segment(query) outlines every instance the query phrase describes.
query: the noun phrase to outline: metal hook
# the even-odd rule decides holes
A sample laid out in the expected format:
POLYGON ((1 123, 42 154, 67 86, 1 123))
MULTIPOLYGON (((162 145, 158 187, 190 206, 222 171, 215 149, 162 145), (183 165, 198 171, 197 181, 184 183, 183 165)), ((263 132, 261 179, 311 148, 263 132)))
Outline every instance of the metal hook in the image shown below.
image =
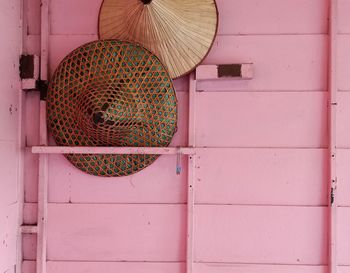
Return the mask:
POLYGON ((180 175, 182 171, 181 160, 181 153, 180 148, 177 154, 176 170, 176 174, 179 175, 180 175))

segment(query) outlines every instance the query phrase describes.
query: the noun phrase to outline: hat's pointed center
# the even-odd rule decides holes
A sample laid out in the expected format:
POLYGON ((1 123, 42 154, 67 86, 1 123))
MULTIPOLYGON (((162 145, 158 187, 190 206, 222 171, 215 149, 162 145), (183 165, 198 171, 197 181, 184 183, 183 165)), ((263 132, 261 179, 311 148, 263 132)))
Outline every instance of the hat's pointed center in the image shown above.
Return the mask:
POLYGON ((147 5, 151 3, 153 1, 151 0, 139 0, 145 5, 147 5))

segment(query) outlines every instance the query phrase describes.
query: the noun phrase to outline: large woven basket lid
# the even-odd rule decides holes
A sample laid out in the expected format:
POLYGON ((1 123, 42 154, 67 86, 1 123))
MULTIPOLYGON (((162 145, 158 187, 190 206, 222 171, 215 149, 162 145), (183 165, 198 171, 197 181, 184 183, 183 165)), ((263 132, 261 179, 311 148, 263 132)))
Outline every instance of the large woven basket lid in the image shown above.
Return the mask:
POLYGON ((136 42, 147 48, 158 56, 167 67, 172 78, 176 78, 186 74, 193 70, 204 58, 208 53, 213 43, 216 34, 218 22, 218 14, 215 0, 104 0, 101 7, 99 19, 99 34, 101 39, 110 38, 114 38, 136 42))
MULTIPOLYGON (((133 43, 114 40, 101 40, 86 44, 76 49, 63 60, 55 72, 50 83, 48 92, 47 105, 48 126, 57 144, 64 146, 113 146, 158 147, 168 146, 177 128, 177 101, 172 82, 164 66, 157 57, 142 47, 133 43)), ((159 156, 153 155, 92 155, 70 154, 66 156, 70 162, 83 171, 93 175, 104 176, 121 176, 130 175, 143 169, 152 163, 159 156)))

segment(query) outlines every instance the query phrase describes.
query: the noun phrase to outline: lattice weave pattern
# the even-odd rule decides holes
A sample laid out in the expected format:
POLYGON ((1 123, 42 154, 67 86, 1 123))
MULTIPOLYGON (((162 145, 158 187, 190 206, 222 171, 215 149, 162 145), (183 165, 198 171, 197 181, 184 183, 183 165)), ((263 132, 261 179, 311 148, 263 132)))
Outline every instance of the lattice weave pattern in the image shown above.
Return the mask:
MULTIPOLYGON (((164 66, 156 56, 140 46, 131 43, 114 40, 100 40, 83 45, 68 55, 61 63, 55 72, 50 83, 47 101, 48 126, 57 144, 64 146, 123 146, 146 147, 161 147, 169 145, 177 128, 177 101, 172 82, 164 66)), ((121 176, 130 175, 143 169, 152 163, 159 156, 155 155, 89 155, 71 154, 66 156, 70 162, 83 171, 93 175, 104 176, 121 176)))

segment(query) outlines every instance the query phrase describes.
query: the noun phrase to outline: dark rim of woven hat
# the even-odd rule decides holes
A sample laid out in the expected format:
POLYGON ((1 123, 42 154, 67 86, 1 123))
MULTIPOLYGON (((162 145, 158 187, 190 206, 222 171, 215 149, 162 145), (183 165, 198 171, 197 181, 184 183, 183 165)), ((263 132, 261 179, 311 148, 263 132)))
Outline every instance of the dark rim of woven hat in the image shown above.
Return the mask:
MULTIPOLYGON (((164 147, 169 145, 177 129, 177 99, 171 78, 161 61, 152 53, 139 45, 125 41, 111 40, 101 40, 88 43, 76 49, 64 58, 56 70, 50 82, 47 100, 47 124, 58 146, 104 146, 127 147, 164 147)), ((98 176, 113 177, 130 175, 140 171, 151 164, 157 159, 159 155, 121 155, 67 154, 67 158, 74 166, 87 173, 98 176)))

